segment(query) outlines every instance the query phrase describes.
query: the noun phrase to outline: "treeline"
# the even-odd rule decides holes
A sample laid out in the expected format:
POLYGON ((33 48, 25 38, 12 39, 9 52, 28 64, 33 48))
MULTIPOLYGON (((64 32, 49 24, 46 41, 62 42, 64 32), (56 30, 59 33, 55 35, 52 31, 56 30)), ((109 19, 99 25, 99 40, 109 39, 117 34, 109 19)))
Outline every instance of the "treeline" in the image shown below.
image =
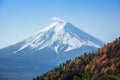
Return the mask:
POLYGON ((111 43, 109 43, 98 50, 98 52, 94 53, 95 52, 89 53, 90 54, 85 53, 81 56, 80 57, 76 57, 75 60, 71 60, 67 61, 66 62, 65 64, 61 64, 59 67, 52 70, 46 73, 41 76, 37 76, 36 78, 33 78, 33 80, 120 80, 120 78, 117 77, 120 77, 120 38, 117 38, 116 40, 111 43))

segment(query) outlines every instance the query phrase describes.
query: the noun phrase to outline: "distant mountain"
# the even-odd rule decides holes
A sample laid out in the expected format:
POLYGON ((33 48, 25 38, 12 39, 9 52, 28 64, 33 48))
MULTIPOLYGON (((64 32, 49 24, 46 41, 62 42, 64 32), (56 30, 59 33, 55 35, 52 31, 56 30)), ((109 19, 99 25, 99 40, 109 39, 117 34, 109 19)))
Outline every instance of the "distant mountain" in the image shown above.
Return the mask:
POLYGON ((76 57, 75 60, 71 60, 66 62, 66 64, 61 64, 60 67, 53 69, 55 70, 50 71, 45 74, 41 76, 39 76, 33 79, 34 80, 120 80, 120 37, 118 40, 117 38, 114 42, 110 43, 109 43, 98 50, 98 52, 94 53, 93 52, 89 54, 84 53, 81 57, 76 57))
POLYGON ((65 21, 60 19, 61 18, 54 17, 55 21, 49 25, 45 28, 41 30, 35 34, 24 40, 15 44, 5 47, 0 49, 0 74, 3 78, 6 77, 6 79, 13 80, 21 80, 25 79, 25 80, 29 79, 35 75, 42 74, 47 71, 50 70, 59 65, 67 60, 72 60, 76 57, 81 55, 85 52, 93 52, 97 51, 97 49, 104 45, 104 42, 94 37, 79 29, 70 23, 66 22, 65 21), (18 76, 22 76, 20 77, 18 79, 18 76), (24 76, 25 75, 27 76, 24 76), (24 77, 26 78, 23 78, 24 77))

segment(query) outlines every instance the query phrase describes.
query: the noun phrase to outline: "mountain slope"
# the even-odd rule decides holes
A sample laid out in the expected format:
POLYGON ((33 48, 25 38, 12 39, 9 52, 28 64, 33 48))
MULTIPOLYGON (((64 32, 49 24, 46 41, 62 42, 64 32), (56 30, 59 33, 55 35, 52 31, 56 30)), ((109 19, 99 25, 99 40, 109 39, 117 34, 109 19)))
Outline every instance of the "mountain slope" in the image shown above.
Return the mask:
POLYGON ((80 57, 76 57, 76 59, 71 61, 67 61, 66 64, 64 64, 59 67, 54 69, 55 70, 50 71, 43 75, 39 77, 39 76, 33 79, 34 80, 120 80, 120 57, 119 59, 120 55, 120 38, 118 39, 117 39, 113 42, 106 45, 98 50, 98 52, 94 53, 96 54, 92 53, 88 54, 84 53, 85 54, 80 57))
POLYGON ((91 73, 94 75, 95 75, 95 79, 99 78, 99 80, 100 80, 106 76, 103 74, 107 73, 115 76, 119 76, 120 78, 120 38, 118 39, 117 39, 112 43, 108 44, 100 49, 94 58, 87 66, 87 68, 90 72, 91 73))
POLYGON ((103 44, 103 42, 93 37, 86 33, 81 30, 78 29, 71 24, 70 23, 62 22, 55 22, 53 23, 47 27, 36 34, 32 36, 25 40, 25 44, 17 51, 20 51, 24 49, 29 46, 29 47, 34 48, 36 48, 40 50, 46 47, 50 47, 52 49, 57 53, 66 52, 74 49, 79 48, 82 46, 91 46, 97 48, 101 47, 103 44))
MULTIPOLYGON (((31 72, 32 74, 29 75, 25 74, 28 76, 25 80, 33 76, 33 75, 32 71, 33 72, 37 73, 35 74, 34 75, 39 74, 41 74, 48 71, 62 63, 63 63, 67 60, 73 59, 78 56, 85 52, 94 52, 104 44, 104 42, 100 40, 95 38, 81 30, 77 28, 73 25, 58 18, 57 17, 57 21, 55 21, 46 27, 30 37, 22 41, 4 48, 0 49, 0 75, 5 76, 3 73, 8 74, 8 72, 14 74, 16 74, 12 72, 16 72, 16 73, 20 72, 21 76, 22 76, 22 72, 31 72)), ((13 80, 17 79, 20 79, 15 76, 15 78, 12 78, 10 79, 13 80)), ((20 78, 22 79, 22 77, 20 78)))

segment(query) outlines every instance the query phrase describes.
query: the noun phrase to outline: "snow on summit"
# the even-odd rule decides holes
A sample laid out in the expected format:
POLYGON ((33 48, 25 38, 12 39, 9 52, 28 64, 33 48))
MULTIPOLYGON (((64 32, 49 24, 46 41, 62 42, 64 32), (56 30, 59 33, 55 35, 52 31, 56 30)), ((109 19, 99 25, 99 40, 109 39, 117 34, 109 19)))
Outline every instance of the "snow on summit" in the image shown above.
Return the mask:
POLYGON ((79 48, 83 46, 89 46, 98 48, 104 44, 99 40, 90 36, 90 35, 86 33, 81 30, 80 30, 73 25, 57 17, 56 17, 51 18, 55 21, 53 22, 49 25, 47 26, 43 29, 38 32, 34 35, 25 40, 25 44, 18 50, 16 51, 20 51, 24 49, 29 46, 29 47, 38 49, 39 50, 43 49, 44 48, 48 47, 55 51, 57 53, 61 52, 65 52, 75 49, 79 48))
POLYGON ((90 52, 94 52, 98 50, 98 48, 104 45, 104 42, 98 39, 83 31, 79 29, 75 26, 70 23, 63 20, 57 17, 52 18, 54 19, 53 22, 38 32, 27 38, 26 39, 11 45, 0 49, 0 69, 2 70, 1 74, 5 79, 12 80, 30 80, 34 77, 33 76, 42 74, 58 66, 63 63, 64 63, 68 60, 72 60, 76 57, 80 56, 85 52, 89 53, 90 52), (18 75, 15 74, 17 73, 18 75), (32 74, 29 74, 30 73, 32 74))

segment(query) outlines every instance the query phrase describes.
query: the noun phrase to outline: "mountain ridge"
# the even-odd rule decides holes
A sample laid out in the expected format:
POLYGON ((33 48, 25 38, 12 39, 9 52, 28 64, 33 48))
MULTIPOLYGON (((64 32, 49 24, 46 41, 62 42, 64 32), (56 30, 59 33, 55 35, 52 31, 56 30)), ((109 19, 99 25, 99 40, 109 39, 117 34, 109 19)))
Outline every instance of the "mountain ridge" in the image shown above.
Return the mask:
MULTIPOLYGON (((81 44, 82 42, 83 44, 84 45, 88 45, 86 44, 97 47, 98 48, 103 45, 101 40, 101 44, 100 41, 94 41, 96 39, 94 38, 90 40, 91 39, 87 39, 88 35, 89 37, 90 35, 86 33, 81 30, 78 30, 78 28, 73 28, 74 25, 71 24, 66 22, 55 22, 51 24, 45 28, 40 31, 36 34, 31 37, 30 37, 26 40, 25 41, 29 43, 29 42, 33 42, 32 43, 25 45, 18 50, 18 51, 23 49, 29 45, 30 46, 34 48, 41 46, 42 42, 44 43, 46 41, 40 40, 37 39, 41 39, 39 38, 43 37, 49 40, 49 39, 53 39, 47 43, 49 45, 46 45, 42 44, 44 45, 40 48, 38 49, 42 49, 46 46, 51 46, 53 44, 54 46, 54 41, 62 42, 62 44, 66 44, 69 45, 69 49, 71 45, 72 46, 71 48, 73 49, 79 47, 81 46, 79 45, 83 45, 81 44), (75 39, 71 38, 74 37, 75 37, 75 39), (93 41, 95 42, 93 44, 92 41, 93 41), (78 36, 78 34, 80 35, 82 36, 78 36), (99 45, 95 45, 97 44, 99 43, 99 44, 99 45), (69 43, 66 42, 69 41, 69 43), (45 34, 46 36, 43 35, 45 34), (84 42, 87 41, 89 42, 84 42), (70 44, 73 43, 75 44, 70 44), (79 42, 80 40, 81 42, 79 42), (47 32, 49 33, 46 33, 47 32), (50 34, 52 35, 49 35, 50 34)), ((55 46, 54 50, 58 53, 57 46, 55 46)), ((69 50, 70 49, 66 50, 69 51, 69 50)))
MULTIPOLYGON (((72 60, 76 57, 83 54, 85 52, 93 52, 97 51, 97 49, 103 45, 104 45, 104 42, 98 39, 79 29, 75 26, 70 23, 63 21, 64 20, 60 21, 56 18, 57 21, 56 21, 49 25, 45 28, 41 30, 35 34, 26 39, 22 41, 4 48, 0 49, 0 68, 2 71, 0 74, 1 75, 6 76, 1 73, 12 74, 10 73, 15 74, 11 71, 13 70, 15 72, 19 71, 23 72, 27 71, 26 72, 30 71, 31 72, 31 75, 35 75, 36 74, 32 74, 32 72, 37 71, 37 75, 40 74, 47 72, 47 71, 52 69, 60 64, 65 62, 67 60, 72 60), (26 63, 27 65, 24 64, 26 63), (5 72, 8 71, 7 73, 5 72)), ((25 76, 22 74, 22 73, 16 76, 22 75, 20 76, 25 76)), ((16 79, 11 76, 12 79, 8 79, 11 80, 16 79)), ((32 76, 28 75, 30 76, 29 79, 25 79, 27 80, 29 80, 32 76)), ((21 77, 21 79, 20 79, 16 78, 20 80, 25 78, 21 77)), ((26 73, 25 75, 28 76, 26 73)))

